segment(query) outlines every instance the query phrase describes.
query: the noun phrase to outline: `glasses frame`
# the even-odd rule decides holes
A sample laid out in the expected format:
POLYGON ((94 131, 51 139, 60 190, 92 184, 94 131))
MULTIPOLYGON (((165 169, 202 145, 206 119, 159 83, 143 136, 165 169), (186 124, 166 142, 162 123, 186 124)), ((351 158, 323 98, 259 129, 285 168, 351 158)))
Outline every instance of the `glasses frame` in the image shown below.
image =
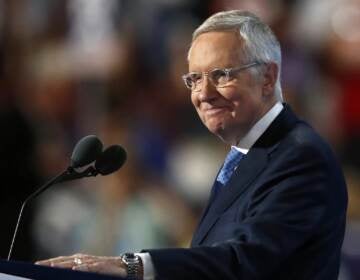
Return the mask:
POLYGON ((211 84, 217 88, 227 87, 226 83, 228 83, 232 74, 249 68, 261 64, 260 62, 253 62, 247 64, 236 67, 230 68, 225 68, 223 69, 219 68, 215 68, 209 71, 203 72, 190 72, 186 74, 183 75, 182 78, 184 82, 186 87, 193 92, 198 92, 202 90, 201 86, 199 89, 195 90, 196 84, 201 85, 203 81, 205 76, 207 76, 211 84), (226 76, 226 81, 224 85, 216 85, 216 83, 210 78, 209 74, 215 71, 219 71, 219 70, 224 72, 226 76), (194 74, 201 74, 201 79, 200 79, 196 82, 191 83, 194 85, 190 86, 188 85, 187 80, 188 77, 194 74))

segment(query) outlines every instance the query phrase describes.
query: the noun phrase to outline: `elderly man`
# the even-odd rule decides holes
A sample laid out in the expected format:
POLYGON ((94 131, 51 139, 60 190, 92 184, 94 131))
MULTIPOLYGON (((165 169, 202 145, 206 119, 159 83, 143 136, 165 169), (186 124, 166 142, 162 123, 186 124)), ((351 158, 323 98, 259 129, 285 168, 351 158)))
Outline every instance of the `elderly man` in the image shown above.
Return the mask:
POLYGON ((314 131, 310 126, 296 117, 288 105, 283 103, 280 82, 281 53, 279 44, 272 31, 253 14, 241 10, 216 13, 208 19, 194 32, 192 44, 188 54, 189 73, 183 76, 184 82, 191 92, 191 100, 205 126, 231 147, 230 151, 214 182, 209 201, 193 237, 191 248, 146 250, 139 254, 128 253, 121 257, 99 257, 80 254, 43 261, 39 264, 127 276, 131 279, 293 279, 337 279, 339 267, 340 251, 344 233, 347 201, 347 194, 343 176, 330 148, 314 131))

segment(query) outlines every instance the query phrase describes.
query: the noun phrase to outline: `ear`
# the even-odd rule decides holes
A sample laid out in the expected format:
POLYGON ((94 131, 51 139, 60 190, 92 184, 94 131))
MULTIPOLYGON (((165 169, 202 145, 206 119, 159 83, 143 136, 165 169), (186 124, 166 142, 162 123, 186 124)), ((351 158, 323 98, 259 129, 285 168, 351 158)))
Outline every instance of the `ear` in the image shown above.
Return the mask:
POLYGON ((278 75, 278 69, 279 69, 276 63, 269 63, 264 66, 265 68, 263 74, 264 72, 263 81, 263 96, 266 97, 272 96, 275 90, 275 86, 278 75))

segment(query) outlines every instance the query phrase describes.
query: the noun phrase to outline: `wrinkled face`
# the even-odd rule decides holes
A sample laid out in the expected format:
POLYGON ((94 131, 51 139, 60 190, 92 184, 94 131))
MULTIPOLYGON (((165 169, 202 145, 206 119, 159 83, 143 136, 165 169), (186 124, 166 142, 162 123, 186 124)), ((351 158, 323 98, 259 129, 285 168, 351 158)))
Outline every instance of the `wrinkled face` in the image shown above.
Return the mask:
MULTIPOLYGON (((271 107, 275 103, 273 91, 275 82, 274 77, 266 78, 267 74, 260 74, 256 77, 249 68, 237 73, 229 86, 218 88, 212 85, 206 77, 203 78, 201 91, 191 93, 191 100, 205 126, 213 133, 220 137, 224 142, 235 145, 250 129, 271 107)), ((238 35, 233 32, 208 32, 200 35, 193 43, 189 55, 189 72, 204 72, 213 70, 215 68, 228 68, 237 67, 249 62, 242 57, 240 49, 242 42, 238 35)), ((257 67, 267 67, 265 66, 254 66, 257 67)))

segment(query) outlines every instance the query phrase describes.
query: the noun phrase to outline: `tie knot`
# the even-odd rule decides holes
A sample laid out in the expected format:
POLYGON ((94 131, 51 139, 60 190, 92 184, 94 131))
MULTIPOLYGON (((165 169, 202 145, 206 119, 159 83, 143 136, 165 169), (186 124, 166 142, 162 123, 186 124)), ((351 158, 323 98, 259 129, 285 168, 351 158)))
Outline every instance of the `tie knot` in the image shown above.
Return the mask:
POLYGON ((239 151, 233 147, 232 147, 225 159, 222 169, 221 169, 217 179, 222 185, 225 185, 230 178, 236 166, 238 165, 244 154, 239 151))

